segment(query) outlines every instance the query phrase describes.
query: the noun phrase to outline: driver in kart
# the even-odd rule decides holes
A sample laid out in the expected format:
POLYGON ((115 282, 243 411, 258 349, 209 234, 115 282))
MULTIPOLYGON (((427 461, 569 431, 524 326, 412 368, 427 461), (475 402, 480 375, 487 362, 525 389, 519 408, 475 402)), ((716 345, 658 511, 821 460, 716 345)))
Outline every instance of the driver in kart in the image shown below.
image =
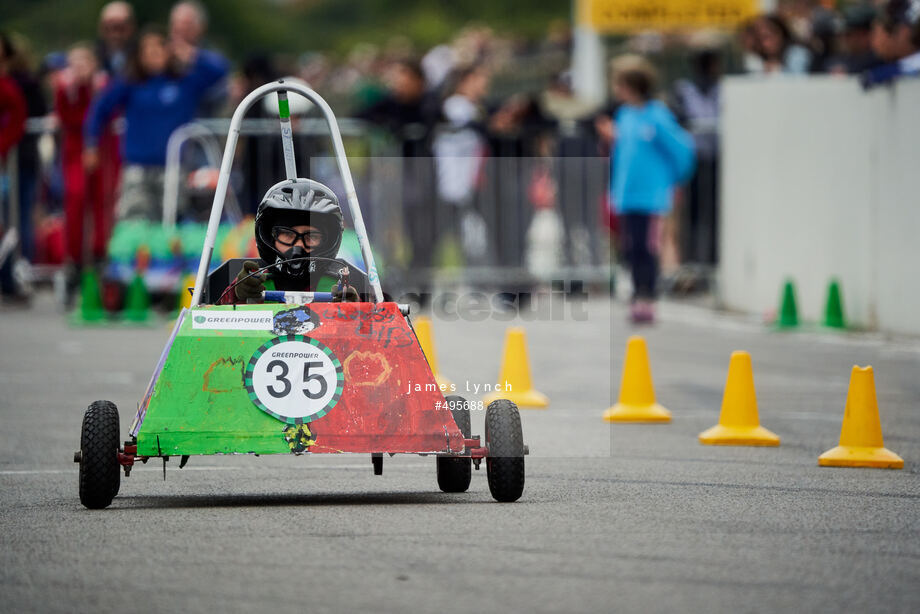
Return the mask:
POLYGON ((359 301, 358 292, 351 286, 340 289, 334 272, 341 268, 329 260, 335 258, 340 247, 344 226, 343 215, 336 196, 328 187, 316 181, 299 179, 296 183, 282 185, 267 192, 257 210, 255 221, 255 240, 263 265, 251 260, 246 260, 232 287, 220 302, 224 304, 234 304, 260 301, 265 290, 332 292, 334 300, 359 301), (273 265, 269 270, 254 276, 250 274, 267 265, 273 265))

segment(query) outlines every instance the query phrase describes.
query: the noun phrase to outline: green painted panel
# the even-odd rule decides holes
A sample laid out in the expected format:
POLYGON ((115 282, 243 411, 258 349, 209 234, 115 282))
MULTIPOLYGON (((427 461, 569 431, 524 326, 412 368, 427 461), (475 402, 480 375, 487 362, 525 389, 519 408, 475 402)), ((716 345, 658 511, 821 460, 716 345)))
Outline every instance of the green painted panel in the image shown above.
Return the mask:
POLYGON ((250 358, 260 345, 276 336, 269 330, 241 330, 230 328, 195 328, 204 325, 222 325, 207 322, 207 318, 224 317, 223 325, 229 327, 249 325, 257 314, 266 314, 270 318, 274 313, 291 309, 289 305, 260 305, 216 306, 191 310, 180 328, 154 389, 138 438, 138 455, 159 455, 241 453, 275 454, 292 452, 284 437, 285 424, 260 410, 252 403, 243 384, 243 372, 250 358), (234 321, 234 315, 240 313, 244 323, 234 321))
POLYGON ((439 452, 463 448, 462 438, 412 330, 394 303, 325 303, 303 307, 275 304, 209 306, 186 311, 156 379, 139 411, 137 437, 138 455, 285 454, 304 451, 333 453, 346 451, 439 452))

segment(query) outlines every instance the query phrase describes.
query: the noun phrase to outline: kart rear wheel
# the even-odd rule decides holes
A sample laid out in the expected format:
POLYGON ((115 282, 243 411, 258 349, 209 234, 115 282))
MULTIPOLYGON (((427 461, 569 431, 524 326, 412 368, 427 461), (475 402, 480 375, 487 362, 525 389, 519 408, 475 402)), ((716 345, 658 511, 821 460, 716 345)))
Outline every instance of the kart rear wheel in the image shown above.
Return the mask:
POLYGON ((107 507, 119 491, 121 466, 118 461, 119 439, 119 415, 116 406, 109 401, 102 400, 93 402, 87 409, 83 420, 81 438, 81 452, 79 474, 79 494, 81 503, 89 509, 101 509, 107 507))
MULTIPOLYGON (((471 466, 471 457, 454 457, 444 456, 436 459, 438 485, 443 492, 456 493, 467 491, 471 482, 472 471, 471 466)), ((456 423, 465 438, 469 438, 471 434, 471 420, 468 402, 462 397, 457 395, 453 395, 445 397, 456 423)))
POLYGON ((485 422, 485 439, 488 450, 486 464, 489 489, 494 499, 500 502, 514 502, 522 495, 525 481, 524 446, 520 416, 517 406, 509 400, 500 399, 491 403, 486 411, 485 422))

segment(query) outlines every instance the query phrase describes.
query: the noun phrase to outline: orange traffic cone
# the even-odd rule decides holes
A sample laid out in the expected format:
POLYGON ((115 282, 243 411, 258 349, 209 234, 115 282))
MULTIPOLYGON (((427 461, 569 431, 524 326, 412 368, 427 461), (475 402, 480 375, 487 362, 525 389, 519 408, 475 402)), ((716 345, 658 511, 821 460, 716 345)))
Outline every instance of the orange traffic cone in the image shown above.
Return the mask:
POLYGON ((418 316, 414 321, 413 325, 417 338, 437 383, 442 391, 450 390, 451 384, 450 380, 440 374, 439 368, 434 346, 432 327, 432 323, 430 319, 424 316, 418 316))
POLYGON ((700 443, 710 445, 777 446, 781 443, 779 437, 760 425, 750 356, 749 352, 737 351, 732 353, 722 403, 719 421, 717 425, 699 434, 700 443))
POLYGON ((483 400, 486 406, 498 399, 506 399, 511 401, 521 408, 546 408, 550 400, 543 394, 533 389, 526 343, 526 334, 524 329, 519 327, 512 327, 507 330, 506 335, 503 360, 496 392, 486 395, 483 400))
POLYGON ((616 404, 604 412, 603 419, 608 422, 654 422, 663 423, 671 421, 671 415, 669 411, 656 402, 645 339, 639 336, 632 336, 628 340, 620 387, 619 399, 616 404))
POLYGON ((855 365, 852 369, 839 445, 820 455, 818 461, 819 466, 864 467, 900 469, 904 467, 904 460, 884 447, 875 388, 873 368, 869 366, 862 368, 855 365))

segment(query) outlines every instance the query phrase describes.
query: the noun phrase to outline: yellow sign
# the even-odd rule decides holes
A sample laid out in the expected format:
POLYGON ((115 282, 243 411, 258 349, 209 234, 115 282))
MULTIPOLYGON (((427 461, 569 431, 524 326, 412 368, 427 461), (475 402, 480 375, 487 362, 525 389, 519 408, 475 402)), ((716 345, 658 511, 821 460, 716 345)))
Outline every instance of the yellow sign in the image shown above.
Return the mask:
POLYGON ((653 30, 714 27, 734 27, 759 13, 759 0, 581 0, 580 13, 581 21, 601 32, 612 33, 629 33, 644 30, 653 30))

